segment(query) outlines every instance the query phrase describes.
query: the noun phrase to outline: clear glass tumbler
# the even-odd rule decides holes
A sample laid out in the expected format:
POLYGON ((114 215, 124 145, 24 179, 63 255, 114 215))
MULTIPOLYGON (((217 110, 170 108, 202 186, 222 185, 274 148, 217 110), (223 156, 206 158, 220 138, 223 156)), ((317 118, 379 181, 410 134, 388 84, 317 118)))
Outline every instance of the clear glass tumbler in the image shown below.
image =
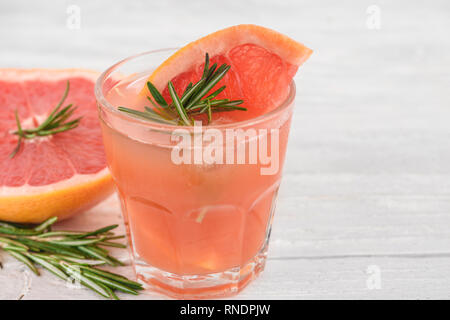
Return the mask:
POLYGON ((95 92, 97 99, 107 160, 120 197, 124 221, 127 228, 133 263, 138 279, 149 289, 177 298, 210 298, 236 294, 251 281, 264 269, 272 221, 287 143, 295 94, 295 85, 291 82, 290 91, 286 99, 275 109, 254 119, 226 124, 185 126, 175 126, 142 120, 118 111, 117 106, 136 107, 139 94, 151 72, 169 56, 173 53, 174 48, 144 53, 124 60, 107 69, 97 81, 95 92))

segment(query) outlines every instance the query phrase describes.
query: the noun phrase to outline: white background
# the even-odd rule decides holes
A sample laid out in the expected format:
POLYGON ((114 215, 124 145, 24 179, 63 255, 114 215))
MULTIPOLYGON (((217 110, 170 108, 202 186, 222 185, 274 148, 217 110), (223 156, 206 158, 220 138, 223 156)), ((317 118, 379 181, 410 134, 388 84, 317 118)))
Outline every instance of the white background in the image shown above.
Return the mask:
MULTIPOLYGON (((126 56, 158 48, 179 46, 223 27, 241 23, 255 23, 278 30, 314 49, 314 55, 299 71, 295 79, 298 90, 287 159, 266 270, 263 275, 236 298, 294 299, 313 298, 450 298, 450 54, 450 2, 445 0, 427 1, 332 1, 162 1, 0 1, 0 67, 41 68, 81 67, 102 70, 126 56), (67 10, 73 4, 81 9, 79 30, 73 23, 67 10)), ((41 277, 28 276, 22 265, 0 254, 5 266, 0 272, 0 298, 14 299, 24 292, 24 299, 64 298, 97 299, 96 295, 88 291, 67 288, 53 276, 46 273, 41 277)), ((65 228, 105 226, 105 221, 120 221, 117 199, 112 198, 100 206, 66 223, 65 228)), ((138 298, 157 298, 152 295, 143 295, 138 298)), ((120 270, 131 275, 128 267, 120 270)))

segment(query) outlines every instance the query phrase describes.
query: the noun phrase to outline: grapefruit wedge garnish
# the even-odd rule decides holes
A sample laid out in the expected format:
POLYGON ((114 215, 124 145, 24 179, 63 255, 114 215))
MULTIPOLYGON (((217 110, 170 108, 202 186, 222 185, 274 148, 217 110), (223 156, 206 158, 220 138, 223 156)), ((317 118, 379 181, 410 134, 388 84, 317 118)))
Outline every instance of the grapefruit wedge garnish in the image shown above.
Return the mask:
POLYGON ((113 190, 112 180, 107 168, 100 127, 98 122, 96 104, 94 93, 94 83, 98 75, 94 72, 79 70, 26 70, 0 69, 0 219, 16 222, 40 222, 52 216, 64 218, 93 206, 110 194, 113 190), (82 117, 76 128, 53 135, 24 140, 18 152, 11 158, 11 153, 16 147, 19 138, 14 133, 17 129, 15 118, 16 109, 23 128, 34 128, 41 123, 56 106, 65 90, 68 80, 71 87, 65 102, 78 106, 73 115, 74 118, 82 117))
MULTIPOLYGON (((215 117, 215 123, 246 120, 268 112, 280 105, 288 95, 291 81, 298 69, 312 54, 312 50, 290 38, 273 30, 254 25, 237 25, 213 33, 191 43, 180 49, 160 65, 151 75, 148 80, 154 84, 161 92, 166 101, 172 101, 166 84, 171 80, 178 95, 181 95, 190 82, 194 83, 198 82, 202 75, 206 52, 210 57, 210 64, 216 63, 220 65, 225 63, 231 66, 230 70, 225 76, 211 91, 213 91, 226 84, 226 89, 216 98, 237 99, 245 100, 242 106, 248 108, 247 112, 227 112, 215 117)), ((150 95, 148 88, 143 88, 143 95, 150 95)))

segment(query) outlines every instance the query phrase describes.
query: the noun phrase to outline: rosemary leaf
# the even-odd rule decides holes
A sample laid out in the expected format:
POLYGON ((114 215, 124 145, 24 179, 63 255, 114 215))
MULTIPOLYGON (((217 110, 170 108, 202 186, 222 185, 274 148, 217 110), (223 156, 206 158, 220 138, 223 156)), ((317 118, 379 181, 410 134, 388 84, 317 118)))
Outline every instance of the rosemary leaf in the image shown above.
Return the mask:
POLYGON ((209 124, 212 120, 211 104, 210 100, 207 100, 207 110, 208 118, 208 122, 209 124))
POLYGON ((118 235, 116 236, 107 236, 105 240, 107 241, 109 240, 113 240, 122 239, 126 237, 125 235, 118 235))
POLYGON ((124 266, 125 264, 121 261, 112 256, 109 256, 108 254, 107 258, 111 260, 114 264, 113 266, 124 266))
POLYGON ((45 230, 55 223, 56 223, 57 219, 57 217, 52 217, 42 223, 33 229, 35 230, 33 231, 40 232, 41 232, 45 230))
POLYGON ((108 278, 103 277, 97 274, 96 274, 84 269, 83 274, 87 277, 98 282, 100 282, 109 287, 115 289, 128 293, 135 295, 139 294, 138 293, 138 292, 120 283, 108 278))
POLYGON ((101 295, 107 298, 111 297, 108 290, 107 290, 102 286, 97 283, 97 282, 90 279, 81 274, 81 272, 69 264, 61 260, 60 265, 64 270, 64 271, 76 280, 80 281, 81 284, 87 287, 101 295))
POLYGON ((35 248, 37 248, 46 252, 53 252, 55 253, 67 255, 76 258, 84 258, 85 256, 77 250, 74 249, 70 247, 66 247, 52 243, 25 238, 21 237, 22 238, 17 238, 16 240, 28 246, 35 248))
POLYGON ((110 279, 124 284, 134 289, 135 290, 142 290, 143 288, 141 284, 130 280, 123 276, 112 273, 107 271, 94 268, 84 267, 86 266, 81 266, 80 265, 81 269, 89 270, 89 271, 110 279))
POLYGON ((62 240, 49 241, 47 242, 51 243, 64 246, 72 246, 76 247, 81 246, 88 245, 100 242, 104 240, 106 238, 104 237, 100 237, 102 238, 86 239, 82 239, 76 240, 78 239, 62 240))
POLYGON ((67 275, 58 268, 52 264, 47 261, 36 255, 30 254, 26 254, 27 257, 37 263, 44 267, 46 269, 60 278, 64 280, 66 280, 68 279, 67 275))
POLYGON ((109 295, 109 298, 115 300, 120 300, 117 295, 116 295, 112 289, 100 282, 97 282, 99 286, 103 287, 105 291, 107 291, 109 295))
POLYGON ((27 257, 20 253, 13 250, 7 249, 4 248, 4 250, 8 252, 10 255, 26 265, 31 271, 37 275, 39 275, 39 272, 35 266, 32 261, 30 261, 27 257))
POLYGON ((83 234, 85 234, 81 232, 69 231, 51 231, 53 232, 48 232, 37 235, 38 238, 48 238, 53 237, 68 236, 75 237, 73 236, 78 236, 83 234))
POLYGON ((182 95, 181 99, 185 98, 184 97, 190 90, 193 86, 193 84, 191 81, 187 86, 183 94, 182 95))
POLYGON ((24 129, 21 125, 17 110, 15 110, 15 116, 17 128, 17 131, 12 132, 18 136, 18 141, 16 147, 9 155, 11 159, 17 154, 20 149, 23 139, 32 139, 36 137, 52 135, 58 133, 73 129, 77 127, 81 118, 79 118, 66 122, 73 114, 76 109, 71 103, 62 109, 60 109, 68 95, 70 87, 69 81, 67 81, 65 90, 61 99, 57 105, 43 122, 37 128, 24 129))
POLYGON ((207 52, 205 55, 205 60, 204 69, 203 73, 202 78, 206 78, 208 73, 209 67, 209 55, 207 52))
POLYGON ((78 247, 79 250, 82 251, 87 254, 88 257, 91 257, 104 262, 109 265, 114 266, 115 264, 115 262, 111 260, 108 256, 100 253, 92 248, 84 247, 78 247))
POLYGON ((113 290, 118 290, 134 295, 142 289, 141 285, 122 276, 105 270, 97 269, 97 266, 107 264, 115 266, 124 264, 120 261, 109 255, 109 251, 96 245, 124 248, 125 245, 111 241, 113 240, 123 238, 123 235, 115 235, 111 230, 115 229, 118 225, 111 225, 90 232, 68 231, 50 231, 51 227, 58 219, 51 218, 36 227, 1 222, 0 248, 27 266, 39 276, 39 272, 36 266, 40 266, 62 279, 67 281, 74 278, 84 286, 107 298, 118 299, 113 290))
POLYGON ((54 118, 54 115, 57 113, 67 97, 68 94, 70 89, 70 83, 68 80, 66 83, 66 87, 63 95, 61 99, 57 105, 43 123, 39 125, 36 129, 38 131, 44 128, 52 122, 54 118))
POLYGON ((85 238, 91 236, 93 236, 106 233, 112 230, 117 228, 119 226, 116 224, 114 225, 112 225, 101 228, 94 231, 81 234, 82 235, 75 236, 75 238, 85 238))
POLYGON ((214 63, 211 68, 207 71, 207 73, 205 77, 206 80, 209 80, 214 72, 215 72, 217 67, 217 63, 214 63))
POLYGON ((171 81, 169 81, 168 85, 169 91, 176 109, 179 114, 180 117, 184 123, 184 124, 189 126, 193 124, 191 122, 187 115, 186 111, 182 105, 182 104, 179 98, 171 81))
POLYGON ((4 234, 20 236, 30 236, 39 234, 41 232, 30 229, 20 229, 6 223, 0 222, 0 233, 4 234))
POLYGON ((184 105, 189 101, 189 98, 201 89, 205 82, 205 79, 202 79, 194 85, 192 87, 185 91, 185 93, 181 99, 180 100, 181 104, 184 105))
POLYGON ((104 265, 105 263, 106 262, 102 260, 84 259, 79 259, 66 256, 59 255, 55 255, 54 257, 60 260, 63 260, 69 262, 74 263, 81 266, 82 265, 96 266, 97 265, 104 265))
POLYGON ((150 120, 161 123, 174 124, 176 125, 177 123, 178 122, 174 121, 167 120, 163 118, 156 117, 153 115, 147 112, 144 112, 133 109, 131 109, 124 107, 118 107, 118 110, 124 112, 128 113, 143 119, 150 120))
POLYGON ((226 66, 212 76, 210 81, 204 86, 200 92, 195 95, 186 107, 187 108, 191 107, 192 106, 196 103, 214 87, 225 75, 226 73, 230 68, 230 66, 226 66))
MULTIPOLYGON (((0 242, 6 244, 6 245, 11 246, 20 247, 26 250, 29 250, 29 248, 25 245, 19 242, 12 239, 4 238, 5 237, 0 237, 0 242)), ((0 246, 1 248, 1 244, 0 246)))
POLYGON ((223 86, 221 87, 206 97, 205 99, 213 99, 219 94, 227 87, 225 86, 223 86))
POLYGON ((154 85, 149 81, 147 82, 147 86, 150 92, 155 100, 159 105, 163 107, 167 107, 168 105, 164 98, 163 97, 154 85))
POLYGON ((205 62, 202 76, 198 82, 194 84, 191 82, 187 85, 180 98, 170 80, 167 85, 172 102, 169 105, 162 95, 152 83, 148 81, 146 84, 152 97, 146 96, 155 109, 144 106, 145 112, 120 106, 119 105, 118 110, 142 119, 166 124, 179 125, 193 125, 192 117, 206 113, 209 124, 212 120, 212 114, 216 112, 240 110, 238 111, 246 111, 246 108, 240 108, 224 109, 243 102, 237 103, 238 100, 230 101, 226 99, 219 100, 215 99, 218 95, 226 89, 226 86, 222 86, 206 96, 225 75, 230 69, 230 65, 224 64, 219 66, 216 62, 210 67, 209 53, 205 53, 205 62), (215 108, 220 106, 224 108, 215 108))
POLYGON ((107 241, 99 241, 101 242, 97 242, 97 245, 112 247, 121 248, 126 248, 126 245, 119 243, 107 241))

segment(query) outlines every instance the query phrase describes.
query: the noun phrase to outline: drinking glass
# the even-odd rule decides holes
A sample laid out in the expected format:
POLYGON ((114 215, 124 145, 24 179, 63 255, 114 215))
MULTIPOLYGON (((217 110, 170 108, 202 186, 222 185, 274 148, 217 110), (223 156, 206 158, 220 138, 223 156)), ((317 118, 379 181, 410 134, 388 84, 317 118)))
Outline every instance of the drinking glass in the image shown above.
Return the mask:
POLYGON ((295 95, 295 84, 291 83, 286 99, 271 111, 252 119, 238 122, 190 126, 177 126, 143 120, 117 110, 118 105, 133 108, 142 108, 142 89, 152 71, 176 50, 165 49, 140 54, 121 61, 106 70, 98 79, 95 90, 108 165, 119 194, 124 222, 127 230, 133 265, 138 279, 148 290, 155 291, 177 298, 212 298, 236 294, 252 281, 264 269, 277 194, 280 184, 295 95))

